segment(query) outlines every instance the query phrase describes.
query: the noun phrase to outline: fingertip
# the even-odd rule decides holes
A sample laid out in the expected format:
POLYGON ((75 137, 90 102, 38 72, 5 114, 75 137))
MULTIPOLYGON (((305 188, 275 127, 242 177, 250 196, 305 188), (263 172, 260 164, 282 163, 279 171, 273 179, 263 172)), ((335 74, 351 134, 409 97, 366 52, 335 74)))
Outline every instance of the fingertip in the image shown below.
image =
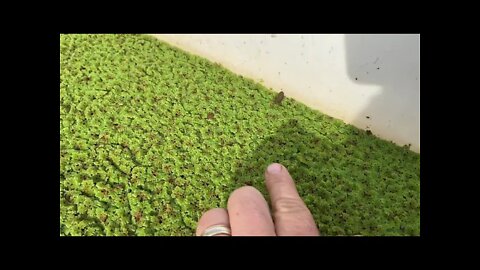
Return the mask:
POLYGON ((266 170, 267 172, 268 173, 273 174, 277 174, 281 172, 283 168, 283 167, 284 166, 279 163, 273 163, 269 165, 266 170))
POLYGON ((240 202, 246 198, 264 197, 263 196, 256 188, 255 188, 251 186, 243 186, 233 191, 230 195, 227 204, 227 208, 232 206, 232 204, 236 204, 236 203, 240 202))

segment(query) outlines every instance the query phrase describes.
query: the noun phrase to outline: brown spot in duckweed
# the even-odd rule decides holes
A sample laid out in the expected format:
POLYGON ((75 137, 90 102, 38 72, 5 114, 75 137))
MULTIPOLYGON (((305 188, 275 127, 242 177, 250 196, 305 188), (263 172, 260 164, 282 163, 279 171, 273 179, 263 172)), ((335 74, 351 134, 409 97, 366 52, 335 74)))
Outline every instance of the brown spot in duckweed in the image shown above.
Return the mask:
POLYGON ((101 215, 99 219, 103 222, 105 222, 108 216, 104 214, 102 215, 101 215))
POLYGON ((142 216, 143 215, 139 212, 138 212, 134 215, 136 222, 139 222, 142 216))
POLYGON ((208 112, 207 118, 209 119, 213 119, 214 118, 214 114, 210 112, 209 114, 208 112))

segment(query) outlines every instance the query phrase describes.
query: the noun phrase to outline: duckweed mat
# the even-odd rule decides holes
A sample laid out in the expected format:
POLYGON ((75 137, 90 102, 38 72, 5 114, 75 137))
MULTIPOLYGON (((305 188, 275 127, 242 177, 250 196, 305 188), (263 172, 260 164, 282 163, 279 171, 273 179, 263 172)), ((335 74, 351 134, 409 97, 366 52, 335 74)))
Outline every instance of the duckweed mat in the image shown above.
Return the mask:
POLYGON ((265 168, 272 162, 280 162, 288 168, 295 180, 300 194, 311 211, 323 235, 420 235, 420 156, 404 147, 400 147, 318 112, 288 97, 278 102, 277 93, 254 81, 235 74, 217 64, 182 51, 149 36, 139 35, 73 35, 60 35, 60 235, 119 235, 192 236, 202 213, 213 207, 225 207, 229 194, 235 189, 244 185, 251 185, 259 189, 268 199, 263 176, 265 168))

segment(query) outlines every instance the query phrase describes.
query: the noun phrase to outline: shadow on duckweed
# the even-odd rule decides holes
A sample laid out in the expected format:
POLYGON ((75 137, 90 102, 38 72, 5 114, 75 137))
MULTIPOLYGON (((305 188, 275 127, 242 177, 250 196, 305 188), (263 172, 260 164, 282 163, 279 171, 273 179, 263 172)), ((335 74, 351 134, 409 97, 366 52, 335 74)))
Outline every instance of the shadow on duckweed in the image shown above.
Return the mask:
POLYGON ((264 171, 271 162, 278 162, 287 167, 297 186, 298 191, 314 216, 322 235, 419 235, 420 204, 419 179, 419 157, 408 150, 375 138, 362 131, 350 126, 337 133, 323 134, 317 132, 317 136, 312 132, 307 131, 298 120, 293 119, 281 126, 276 134, 268 138, 246 159, 238 163, 234 178, 236 188, 246 185, 255 186, 269 199, 264 182, 264 171))

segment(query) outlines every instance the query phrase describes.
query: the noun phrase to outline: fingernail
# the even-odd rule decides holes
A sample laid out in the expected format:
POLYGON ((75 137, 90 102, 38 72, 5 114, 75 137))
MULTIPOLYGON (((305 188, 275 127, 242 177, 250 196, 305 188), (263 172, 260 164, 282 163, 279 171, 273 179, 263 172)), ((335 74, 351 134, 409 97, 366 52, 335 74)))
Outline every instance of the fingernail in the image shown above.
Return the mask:
POLYGON ((268 172, 274 174, 279 173, 281 171, 282 165, 277 163, 272 163, 274 164, 270 164, 267 169, 268 172))

